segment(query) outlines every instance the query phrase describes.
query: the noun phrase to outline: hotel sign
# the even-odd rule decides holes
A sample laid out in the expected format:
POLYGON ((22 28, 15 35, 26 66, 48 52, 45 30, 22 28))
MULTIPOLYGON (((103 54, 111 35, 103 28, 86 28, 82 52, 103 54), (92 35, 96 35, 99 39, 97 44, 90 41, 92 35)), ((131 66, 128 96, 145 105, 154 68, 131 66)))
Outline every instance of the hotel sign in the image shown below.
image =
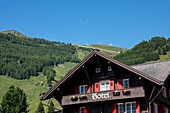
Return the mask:
POLYGON ((107 99, 111 97, 110 93, 108 92, 104 93, 96 93, 92 94, 92 99, 94 100, 107 99))

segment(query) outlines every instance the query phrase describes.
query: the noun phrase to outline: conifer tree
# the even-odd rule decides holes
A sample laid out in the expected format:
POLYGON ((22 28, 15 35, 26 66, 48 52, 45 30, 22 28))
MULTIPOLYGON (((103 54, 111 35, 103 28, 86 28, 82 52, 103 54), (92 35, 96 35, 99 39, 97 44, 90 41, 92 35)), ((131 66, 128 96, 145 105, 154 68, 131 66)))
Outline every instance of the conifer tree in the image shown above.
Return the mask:
POLYGON ((41 102, 40 102, 35 113, 45 113, 44 107, 43 106, 41 102))
POLYGON ((27 101, 27 97, 23 90, 22 90, 18 87, 16 87, 16 88, 12 85, 4 96, 3 96, 1 104, 1 112, 4 113, 27 113, 28 111, 27 109, 29 105, 28 105, 27 101))

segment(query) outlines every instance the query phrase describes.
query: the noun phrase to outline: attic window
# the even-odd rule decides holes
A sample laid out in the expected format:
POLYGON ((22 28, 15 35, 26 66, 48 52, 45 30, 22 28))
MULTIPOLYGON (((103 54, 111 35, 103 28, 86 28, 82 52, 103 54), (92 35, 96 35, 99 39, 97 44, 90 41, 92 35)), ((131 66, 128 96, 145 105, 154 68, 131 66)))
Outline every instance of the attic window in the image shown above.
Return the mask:
POLYGON ((96 68, 95 72, 96 70, 96 73, 100 73, 101 72, 100 68, 96 68))
POLYGON ((108 71, 112 71, 112 67, 110 66, 108 66, 108 71))

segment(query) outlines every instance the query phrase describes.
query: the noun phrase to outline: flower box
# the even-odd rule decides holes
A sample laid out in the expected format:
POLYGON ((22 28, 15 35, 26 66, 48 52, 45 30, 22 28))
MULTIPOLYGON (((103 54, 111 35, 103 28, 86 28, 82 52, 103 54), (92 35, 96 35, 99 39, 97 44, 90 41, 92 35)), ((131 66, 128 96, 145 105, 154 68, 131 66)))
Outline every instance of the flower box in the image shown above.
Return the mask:
POLYGON ((127 89, 123 89, 125 90, 122 90, 123 95, 130 95, 131 91, 132 90, 127 89))
POLYGON ((78 97, 77 96, 74 96, 70 97, 70 100, 73 101, 77 101, 78 99, 78 97))
POLYGON ((119 96, 120 95, 120 91, 114 90, 113 92, 112 90, 113 96, 119 96))
POLYGON ((86 100, 87 99, 87 95, 80 95, 79 98, 81 100, 86 100))

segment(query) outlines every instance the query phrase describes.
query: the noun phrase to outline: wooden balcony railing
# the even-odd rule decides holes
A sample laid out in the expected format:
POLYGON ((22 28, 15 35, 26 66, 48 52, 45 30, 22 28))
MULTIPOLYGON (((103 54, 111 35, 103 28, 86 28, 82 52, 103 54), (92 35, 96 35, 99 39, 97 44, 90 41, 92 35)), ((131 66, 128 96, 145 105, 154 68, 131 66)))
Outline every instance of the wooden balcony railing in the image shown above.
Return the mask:
POLYGON ((94 92, 94 93, 83 94, 79 94, 71 95, 63 96, 62 103, 62 105, 67 105, 76 104, 85 103, 96 102, 101 101, 114 100, 123 99, 132 98, 145 97, 145 93, 143 87, 135 87, 133 88, 126 89, 131 91, 129 92, 123 93, 122 90, 114 90, 118 92, 116 94, 114 93, 113 95, 113 91, 109 90, 111 91, 94 92), (120 95, 119 93, 120 91, 120 95))

